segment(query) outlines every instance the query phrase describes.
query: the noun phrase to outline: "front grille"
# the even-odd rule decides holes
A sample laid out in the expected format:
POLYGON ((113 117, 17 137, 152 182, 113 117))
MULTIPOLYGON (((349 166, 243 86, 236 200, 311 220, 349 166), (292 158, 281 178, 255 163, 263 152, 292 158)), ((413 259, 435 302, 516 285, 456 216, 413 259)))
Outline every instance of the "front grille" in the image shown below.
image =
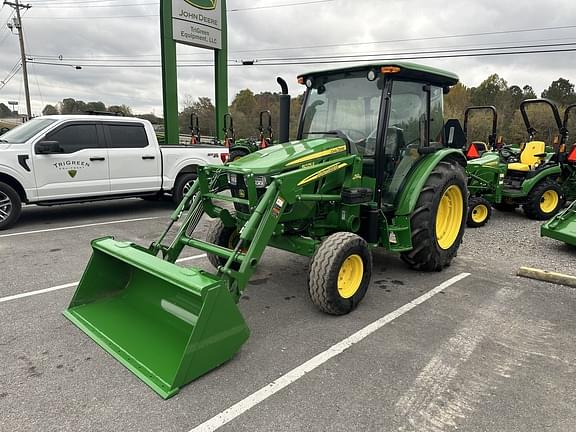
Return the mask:
MULTIPOLYGON (((229 185, 232 196, 236 198, 248 199, 248 189, 245 182, 244 176, 237 174, 237 181, 235 186, 231 184, 229 185)), ((248 214, 250 213, 249 206, 245 204, 234 203, 234 207, 236 211, 241 213, 248 214)), ((257 196, 259 200, 266 190, 264 189, 257 189, 257 196)))

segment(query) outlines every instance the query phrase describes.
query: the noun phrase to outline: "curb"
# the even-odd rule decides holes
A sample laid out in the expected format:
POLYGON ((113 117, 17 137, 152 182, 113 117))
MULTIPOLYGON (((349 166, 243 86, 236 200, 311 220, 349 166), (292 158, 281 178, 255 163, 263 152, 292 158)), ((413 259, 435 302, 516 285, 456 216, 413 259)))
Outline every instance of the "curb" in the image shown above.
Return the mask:
POLYGON ((549 271, 526 267, 520 267, 517 272, 518 276, 534 279, 556 284, 564 285, 572 287, 576 287, 576 277, 560 273, 553 272, 549 271))

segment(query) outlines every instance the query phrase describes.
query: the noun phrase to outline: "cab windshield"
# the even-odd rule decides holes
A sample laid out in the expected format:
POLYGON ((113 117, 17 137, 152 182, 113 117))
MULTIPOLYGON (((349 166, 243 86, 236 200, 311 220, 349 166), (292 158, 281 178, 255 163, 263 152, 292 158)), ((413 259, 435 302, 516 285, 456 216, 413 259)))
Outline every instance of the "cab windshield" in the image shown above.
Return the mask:
POLYGON ((329 136, 338 131, 343 132, 356 147, 359 154, 365 156, 374 156, 376 144, 376 135, 382 94, 381 85, 381 78, 373 81, 368 80, 367 71, 363 71, 340 73, 325 76, 315 77, 312 87, 308 90, 308 94, 303 112, 302 139, 329 136))
POLYGON ((46 127, 51 124, 57 121, 56 119, 40 118, 35 118, 21 125, 20 125, 0 136, 0 143, 24 143, 46 127))

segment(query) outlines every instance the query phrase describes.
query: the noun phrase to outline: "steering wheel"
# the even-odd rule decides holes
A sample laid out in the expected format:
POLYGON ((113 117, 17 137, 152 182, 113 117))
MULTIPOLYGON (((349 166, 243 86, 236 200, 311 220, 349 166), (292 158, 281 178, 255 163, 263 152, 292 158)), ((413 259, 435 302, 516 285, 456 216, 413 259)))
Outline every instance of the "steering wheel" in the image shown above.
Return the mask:
POLYGON ((499 155, 502 160, 507 163, 511 163, 519 161, 518 156, 518 155, 511 150, 509 146, 503 146, 499 151, 499 155))

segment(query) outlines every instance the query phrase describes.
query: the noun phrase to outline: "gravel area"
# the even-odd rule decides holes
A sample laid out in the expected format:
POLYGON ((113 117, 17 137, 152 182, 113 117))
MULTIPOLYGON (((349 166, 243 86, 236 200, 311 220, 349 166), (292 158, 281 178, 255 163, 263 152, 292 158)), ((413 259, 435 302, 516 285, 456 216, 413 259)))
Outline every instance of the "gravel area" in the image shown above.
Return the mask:
POLYGON ((499 270, 513 275, 520 266, 536 267, 543 270, 554 271, 576 276, 576 248, 570 246, 556 240, 540 236, 540 227, 543 222, 531 220, 525 217, 519 208, 514 212, 502 212, 494 209, 491 219, 484 227, 467 229, 465 234, 464 241, 459 251, 459 258, 471 261, 482 268, 499 270))

